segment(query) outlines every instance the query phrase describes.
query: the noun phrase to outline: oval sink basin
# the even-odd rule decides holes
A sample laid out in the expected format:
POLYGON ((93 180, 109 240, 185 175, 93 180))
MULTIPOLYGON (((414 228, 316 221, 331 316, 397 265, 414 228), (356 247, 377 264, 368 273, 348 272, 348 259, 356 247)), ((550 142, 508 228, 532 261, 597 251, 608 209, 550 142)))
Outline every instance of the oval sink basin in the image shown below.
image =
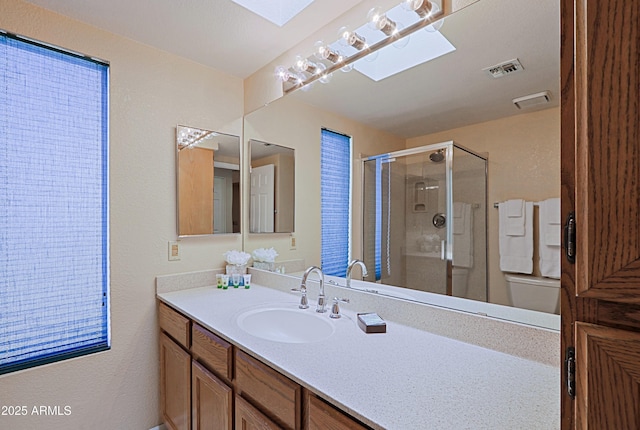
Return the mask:
POLYGON ((237 319, 238 326, 251 335, 273 341, 289 343, 305 343, 321 341, 331 336, 335 330, 334 326, 328 319, 327 314, 316 314, 313 309, 302 310, 295 308, 287 308, 271 307, 248 310, 239 315, 237 319))

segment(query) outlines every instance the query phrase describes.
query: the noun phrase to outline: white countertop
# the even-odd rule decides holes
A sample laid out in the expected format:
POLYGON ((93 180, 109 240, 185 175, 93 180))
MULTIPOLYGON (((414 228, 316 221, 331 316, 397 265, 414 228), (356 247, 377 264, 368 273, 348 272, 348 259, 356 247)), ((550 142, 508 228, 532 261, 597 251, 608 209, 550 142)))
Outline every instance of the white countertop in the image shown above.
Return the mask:
MULTIPOLYGON (((297 344, 267 341, 244 332, 236 323, 237 316, 245 310, 268 303, 289 304, 295 308, 300 300, 298 295, 254 284, 250 289, 219 289, 215 287, 202 287, 158 294, 158 298, 177 309, 209 329, 375 429, 401 430, 472 429, 545 429, 560 429, 560 371, 558 367, 496 351, 435 334, 395 322, 386 314, 387 334, 365 334, 357 325, 354 311, 343 308, 344 317, 338 320, 326 319, 337 326, 335 333, 325 341, 297 344)), ((299 312, 315 312, 314 304, 310 299, 310 308, 299 312)), ((378 311, 378 309, 356 309, 360 312, 378 311)), ((310 297, 315 298, 316 290, 311 290, 310 297)))

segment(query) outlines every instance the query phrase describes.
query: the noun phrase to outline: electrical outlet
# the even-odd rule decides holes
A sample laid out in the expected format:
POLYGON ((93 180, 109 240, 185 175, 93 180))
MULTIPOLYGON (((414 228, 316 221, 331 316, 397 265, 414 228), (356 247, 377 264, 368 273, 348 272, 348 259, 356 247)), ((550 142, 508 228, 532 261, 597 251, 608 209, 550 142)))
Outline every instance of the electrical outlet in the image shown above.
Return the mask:
POLYGON ((180 252, 179 243, 176 241, 169 241, 168 244, 168 260, 171 261, 177 261, 181 259, 180 256, 180 252))
POLYGON ((296 237, 293 235, 291 235, 290 238, 290 250, 295 250, 296 248, 296 237))

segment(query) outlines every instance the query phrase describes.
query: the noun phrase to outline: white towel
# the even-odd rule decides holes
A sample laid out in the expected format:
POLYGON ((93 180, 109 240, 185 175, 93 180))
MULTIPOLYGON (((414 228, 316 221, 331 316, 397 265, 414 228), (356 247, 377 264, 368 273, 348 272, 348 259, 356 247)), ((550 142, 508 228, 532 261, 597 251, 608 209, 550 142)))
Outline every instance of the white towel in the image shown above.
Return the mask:
POLYGON ((517 218, 508 216, 507 202, 499 203, 499 238, 500 270, 507 272, 512 272, 530 274, 533 272, 533 202, 524 202, 524 210, 521 217, 517 218), (521 220, 524 230, 522 235, 512 235, 508 234, 509 228, 509 221, 515 219, 521 220))
POLYGON ((454 202, 454 207, 458 206, 460 209, 460 217, 455 217, 455 209, 454 209, 453 242, 453 265, 457 267, 464 267, 469 268, 473 267, 473 213, 471 204, 458 202, 454 202))
POLYGON ((513 199, 505 202, 507 209, 507 217, 514 218, 518 218, 523 216, 523 209, 525 201, 521 199, 513 199))
POLYGON ((526 234, 525 221, 525 212, 523 209, 525 206, 525 201, 521 199, 513 199, 505 202, 505 211, 506 215, 503 221, 504 229, 506 236, 523 236, 526 234))
POLYGON ((453 235, 460 235, 465 233, 465 218, 466 220, 465 213, 466 213, 465 208, 466 203, 458 202, 453 202, 453 235))
POLYGON ((560 249, 561 241, 560 208, 560 198, 551 198, 538 203, 539 207, 539 222, 540 242, 539 249, 540 259, 539 261, 541 276, 559 279, 560 275, 561 254, 560 249))

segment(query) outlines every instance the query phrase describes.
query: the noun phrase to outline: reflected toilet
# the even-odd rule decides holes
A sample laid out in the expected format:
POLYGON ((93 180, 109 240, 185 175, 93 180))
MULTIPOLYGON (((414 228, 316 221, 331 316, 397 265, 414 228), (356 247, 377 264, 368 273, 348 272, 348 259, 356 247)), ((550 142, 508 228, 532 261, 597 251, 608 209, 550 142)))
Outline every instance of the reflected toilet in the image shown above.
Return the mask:
POLYGON ((505 274, 509 291, 512 306, 527 309, 549 313, 559 314, 560 280, 522 275, 515 275, 505 274))

